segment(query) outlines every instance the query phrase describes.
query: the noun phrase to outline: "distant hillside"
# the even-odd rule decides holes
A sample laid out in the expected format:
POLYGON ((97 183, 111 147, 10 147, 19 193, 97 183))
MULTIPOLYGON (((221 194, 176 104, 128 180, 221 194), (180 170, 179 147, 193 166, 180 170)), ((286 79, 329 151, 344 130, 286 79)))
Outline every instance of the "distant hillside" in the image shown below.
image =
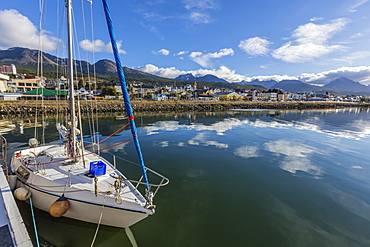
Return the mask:
POLYGON ((227 81, 225 80, 209 74, 201 77, 196 77, 190 73, 189 74, 181 75, 180 75, 174 79, 176 80, 183 81, 194 82, 194 81, 198 82, 202 81, 203 82, 223 82, 227 83, 227 81))
POLYGON ((194 76, 190 73, 182 75, 180 75, 174 79, 180 81, 185 81, 192 82, 196 81, 196 77, 194 76))
POLYGON ((240 82, 240 84, 245 85, 259 85, 270 89, 274 87, 273 86, 278 82, 273 80, 265 81, 260 81, 257 79, 255 80, 253 80, 249 82, 245 82, 245 81, 240 82))
MULTIPOLYGON (((37 70, 38 64, 38 51, 29 49, 28 48, 14 47, 7 50, 0 50, 0 64, 14 64, 18 68, 30 69, 37 70)), ((86 74, 88 73, 88 69, 91 74, 94 70, 95 65, 95 70, 98 76, 117 77, 116 66, 114 62, 109 60, 104 59, 99 61, 94 64, 91 64, 85 61, 74 60, 75 64, 75 69, 79 72, 86 74)), ((42 52, 43 70, 46 71, 56 71, 59 63, 58 71, 63 71, 67 64, 66 58, 59 58, 44 52, 42 52)), ((134 79, 166 80, 172 80, 170 79, 161 77, 153 75, 125 67, 123 67, 126 77, 134 79)))
POLYGON ((303 92, 303 91, 307 92, 311 92, 322 93, 329 92, 333 94, 338 94, 338 92, 334 90, 317 86, 315 86, 308 84, 302 82, 298 80, 283 80, 273 85, 271 88, 277 88, 282 89, 286 91, 294 93, 297 92, 303 92))
MULTIPOLYGON (((100 75, 113 77, 117 77, 117 71, 115 62, 105 59, 103 60, 99 60, 95 65, 96 72, 100 75)), ((158 80, 172 81, 172 79, 156 76, 151 74, 140 71, 125 67, 123 67, 123 69, 124 73, 127 78, 141 80, 139 79, 158 80)))
POLYGON ((327 84, 323 87, 308 84, 298 80, 284 80, 279 82, 273 81, 275 80, 265 81, 254 80, 250 82, 241 81, 240 84, 245 85, 249 85, 251 84, 256 85, 260 85, 270 89, 277 88, 283 89, 283 90, 291 92, 295 92, 310 91, 320 93, 328 92, 334 94, 366 94, 370 93, 370 87, 364 85, 346 78, 342 77, 335 80, 327 84))
MULTIPOLYGON (((18 72, 36 75, 38 63, 38 51, 25 48, 16 47, 6 50, 0 50, 0 64, 14 64, 17 68, 18 72)), ((98 78, 105 81, 118 80, 116 72, 116 66, 114 62, 106 59, 98 61, 94 64, 91 64, 85 61, 81 61, 75 60, 75 67, 77 71, 82 71, 82 73, 87 74, 88 70, 92 73, 94 70, 94 66, 98 78)), ((167 85, 184 86, 190 82, 184 81, 176 81, 172 79, 165 78, 125 67, 123 69, 128 82, 141 82, 145 85, 155 85, 161 87, 167 85)), ((57 68, 59 72, 58 76, 62 76, 68 61, 64 58, 60 58, 43 52, 42 55, 44 75, 49 78, 57 78, 57 68)), ((254 88, 259 90, 263 90, 267 88, 259 86, 248 85, 248 86, 225 82, 224 80, 218 78, 217 82, 197 81, 198 87, 199 88, 206 86, 212 88, 218 87, 232 90, 233 89, 247 89, 254 88)), ((209 80, 214 81, 211 77, 205 76, 203 80, 209 80)))
MULTIPOLYGON (((25 48, 18 47, 14 47, 7 50, 0 50, 0 64, 14 64, 18 68, 34 69, 35 70, 37 69, 38 61, 38 51, 25 48)), ((57 67, 57 60, 62 66, 66 64, 66 59, 61 59, 46 53, 42 53, 42 59, 44 66, 44 70, 50 70, 54 71, 57 67)))
POLYGON ((326 88, 329 88, 337 91, 349 93, 362 92, 370 92, 370 88, 369 87, 359 83, 343 77, 341 77, 325 85, 326 88))

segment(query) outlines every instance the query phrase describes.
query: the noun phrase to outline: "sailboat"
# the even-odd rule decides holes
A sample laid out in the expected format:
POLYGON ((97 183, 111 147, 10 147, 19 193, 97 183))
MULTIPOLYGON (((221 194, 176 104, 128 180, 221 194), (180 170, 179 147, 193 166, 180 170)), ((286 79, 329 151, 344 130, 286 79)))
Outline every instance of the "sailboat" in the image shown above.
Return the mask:
POLYGON ((62 145, 55 144, 47 145, 39 145, 35 138, 31 138, 29 142, 29 148, 16 151, 12 154, 11 165, 12 172, 17 175, 17 188, 14 193, 16 197, 26 201, 31 195, 33 206, 47 212, 56 217, 66 217, 82 221, 122 228, 126 228, 138 222, 155 213, 155 207, 153 200, 159 188, 167 184, 170 180, 145 166, 138 138, 132 109, 119 56, 109 9, 107 2, 103 0, 103 4, 106 16, 118 73, 121 84, 128 122, 131 128, 132 140, 135 144, 142 177, 137 180, 129 179, 114 166, 94 151, 87 151, 78 137, 77 121, 75 105, 73 79, 72 36, 72 0, 66 0, 68 28, 68 41, 69 101, 70 115, 69 126, 57 124, 57 128, 64 141, 62 145), (153 184, 148 181, 148 173, 152 176, 157 176, 159 183, 153 184))

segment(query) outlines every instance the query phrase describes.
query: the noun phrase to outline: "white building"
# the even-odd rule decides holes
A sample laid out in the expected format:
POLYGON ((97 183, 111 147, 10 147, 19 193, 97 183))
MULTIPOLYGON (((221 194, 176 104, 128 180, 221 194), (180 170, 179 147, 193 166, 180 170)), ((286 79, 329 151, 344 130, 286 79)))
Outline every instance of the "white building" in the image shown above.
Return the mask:
POLYGON ((0 100, 19 100, 21 98, 22 94, 20 93, 0 93, 0 100))
POLYGON ((169 100, 170 95, 168 94, 160 94, 153 100, 161 101, 165 101, 169 100))
POLYGON ((10 76, 5 75, 0 73, 0 92, 5 92, 7 89, 8 91, 7 82, 10 78, 8 77, 10 76))
POLYGON ((12 74, 17 74, 16 68, 17 67, 13 64, 9 65, 4 65, 0 66, 0 73, 7 74, 5 75, 12 74))
POLYGON ((291 100, 296 101, 300 101, 305 99, 308 97, 304 94, 301 94, 293 93, 290 95, 291 99, 291 100))

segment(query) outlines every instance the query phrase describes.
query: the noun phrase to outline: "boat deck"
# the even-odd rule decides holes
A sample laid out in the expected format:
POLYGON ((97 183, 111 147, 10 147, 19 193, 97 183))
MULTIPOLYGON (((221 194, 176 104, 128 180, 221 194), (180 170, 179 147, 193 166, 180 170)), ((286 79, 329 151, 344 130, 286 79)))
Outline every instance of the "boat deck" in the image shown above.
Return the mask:
MULTIPOLYGON (((77 163, 71 163, 69 159, 65 154, 64 149, 53 145, 23 150, 20 152, 27 157, 24 161, 31 165, 28 167, 35 172, 38 169, 39 176, 51 181, 59 183, 62 187, 66 184, 69 184, 67 191, 81 190, 94 191, 95 182, 94 177, 89 174, 89 167, 91 162, 100 161, 104 162, 106 165, 106 173, 97 177, 98 181, 99 179, 98 188, 99 192, 112 192, 105 195, 108 197, 114 198, 114 189, 115 179, 110 175, 119 176, 124 176, 108 164, 109 162, 97 155, 86 150, 84 152, 84 158, 79 160, 77 163), (32 166, 32 164, 40 164, 41 163, 46 165, 32 166), (42 155, 33 156, 36 153, 41 153, 42 155)), ((130 184, 129 186, 123 186, 120 193, 122 198, 126 201, 134 203, 142 206, 145 205, 146 201, 140 193, 130 184)), ((35 180, 35 185, 41 186, 39 185, 35 180)))

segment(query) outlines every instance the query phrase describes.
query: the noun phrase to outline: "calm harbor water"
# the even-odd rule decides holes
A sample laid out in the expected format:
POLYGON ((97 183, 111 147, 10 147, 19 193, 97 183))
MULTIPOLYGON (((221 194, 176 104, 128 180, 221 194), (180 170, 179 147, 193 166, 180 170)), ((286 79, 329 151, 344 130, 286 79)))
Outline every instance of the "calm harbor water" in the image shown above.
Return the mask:
MULTIPOLYGON (((193 247, 224 246, 370 246, 370 112, 366 109, 340 109, 335 110, 286 111, 274 110, 236 110, 223 112, 156 115, 137 115, 136 120, 143 152, 147 166, 170 178, 170 184, 160 190, 155 200, 157 213, 131 227, 139 246, 162 247, 189 246, 193 247)), ((64 218, 53 218, 44 212, 36 211, 36 219, 39 236, 56 246, 90 246, 97 226, 64 218)), ((130 246, 124 230, 101 226, 94 246, 130 246)), ((117 166, 125 173, 136 174, 122 158, 136 162, 133 143, 127 143, 105 151, 102 155, 112 162, 112 154, 117 155, 117 166)), ((25 144, 35 131, 25 121, 23 132, 11 131, 5 133, 11 149, 25 144)), ((125 120, 118 120, 113 116, 99 118, 99 132, 101 139, 109 135, 125 124, 125 120)), ((46 142, 57 141, 53 118, 43 121, 46 142)), ((106 147, 130 138, 127 129, 103 142, 102 147, 106 147)), ((19 203, 26 222, 32 228, 28 204, 19 203)), ((83 128, 86 133, 89 128, 87 120, 83 128)), ((91 141, 90 136, 85 133, 85 142, 91 141)))

